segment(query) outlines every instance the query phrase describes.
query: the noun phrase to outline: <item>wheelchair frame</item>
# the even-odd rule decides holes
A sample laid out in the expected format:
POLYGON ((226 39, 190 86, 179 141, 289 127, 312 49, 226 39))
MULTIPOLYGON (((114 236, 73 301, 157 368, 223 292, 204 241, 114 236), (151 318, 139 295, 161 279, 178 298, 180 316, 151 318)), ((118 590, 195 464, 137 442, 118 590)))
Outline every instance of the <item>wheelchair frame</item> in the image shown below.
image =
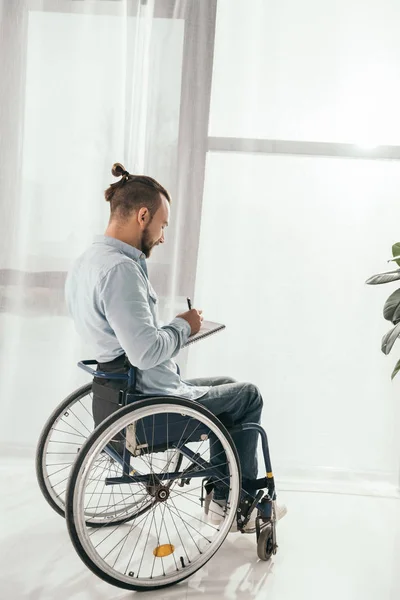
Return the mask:
MULTIPOLYGON (((56 409, 45 425, 39 441, 36 464, 39 484, 46 499, 57 512, 66 517, 68 530, 75 549, 88 567, 98 576, 112 584, 131 590, 156 589, 173 584, 169 583, 148 587, 148 582, 138 586, 136 582, 128 583, 112 577, 85 554, 79 535, 85 536, 83 527, 95 528, 99 531, 104 527, 118 527, 146 513, 149 508, 147 504, 134 502, 128 505, 129 512, 117 511, 114 516, 107 512, 98 521, 95 513, 86 512, 86 507, 74 508, 82 489, 81 469, 94 445, 96 453, 96 441, 112 424, 112 419, 124 419, 120 433, 125 440, 107 438, 101 452, 120 467, 113 477, 110 472, 102 478, 104 488, 132 484, 142 485, 154 499, 154 504, 163 503, 168 499, 171 486, 175 480, 182 489, 194 479, 201 479, 199 504, 202 508, 208 494, 213 487, 213 481, 224 481, 227 477, 218 467, 214 467, 201 456, 205 453, 194 452, 187 444, 191 442, 201 443, 220 433, 225 437, 235 456, 235 499, 227 504, 231 516, 221 530, 222 540, 216 542, 215 554, 236 518, 237 531, 244 533, 253 510, 257 510, 255 531, 257 538, 257 552, 260 559, 266 561, 277 552, 276 531, 276 493, 270 458, 267 435, 263 428, 257 423, 247 423, 230 428, 223 425, 214 414, 199 403, 193 401, 166 395, 147 395, 136 392, 136 371, 133 366, 127 373, 113 373, 96 370, 99 363, 95 360, 79 361, 78 366, 94 378, 121 382, 116 410, 96 427, 77 450, 79 458, 72 462, 64 505, 55 506, 44 483, 47 478, 44 469, 48 437, 53 429, 51 419, 58 423, 60 412, 69 411, 65 399, 56 409), (253 429, 260 435, 267 477, 243 482, 239 459, 231 435, 253 429), (176 451, 164 470, 142 474, 131 467, 131 459, 170 450, 176 451), (135 413, 135 402, 137 402, 137 415, 145 408, 146 402, 170 405, 170 412, 157 411, 129 421, 125 416, 135 413), (193 428, 197 411, 206 420, 193 428), (134 427, 133 444, 126 438, 130 427, 134 427), (168 437, 168 416, 172 414, 176 416, 169 422, 173 435, 168 437), (146 426, 150 427, 152 418, 152 438, 146 437, 146 426), (259 490, 254 497, 249 495, 244 488, 259 490), (182 469, 182 458, 187 458, 189 465, 182 469), (140 438, 140 427, 144 433, 144 440, 140 438)), ((74 396, 84 387, 71 394, 72 403, 76 402, 74 396)), ((190 572, 176 581, 180 581, 190 576, 190 572)), ((179 496, 185 495, 183 489, 179 496)))

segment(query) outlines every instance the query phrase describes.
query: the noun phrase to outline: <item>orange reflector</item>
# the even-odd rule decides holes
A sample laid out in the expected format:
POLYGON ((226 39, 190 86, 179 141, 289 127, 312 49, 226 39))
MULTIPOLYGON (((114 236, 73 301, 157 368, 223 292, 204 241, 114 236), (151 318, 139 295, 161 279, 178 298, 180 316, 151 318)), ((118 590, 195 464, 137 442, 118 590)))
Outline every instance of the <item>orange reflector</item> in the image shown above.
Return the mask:
POLYGON ((175 549, 173 545, 171 544, 165 544, 163 545, 156 547, 153 551, 154 556, 159 557, 165 557, 173 553, 175 549))
POLYGON ((270 472, 266 474, 267 479, 268 478, 272 478, 274 477, 272 472, 270 472))

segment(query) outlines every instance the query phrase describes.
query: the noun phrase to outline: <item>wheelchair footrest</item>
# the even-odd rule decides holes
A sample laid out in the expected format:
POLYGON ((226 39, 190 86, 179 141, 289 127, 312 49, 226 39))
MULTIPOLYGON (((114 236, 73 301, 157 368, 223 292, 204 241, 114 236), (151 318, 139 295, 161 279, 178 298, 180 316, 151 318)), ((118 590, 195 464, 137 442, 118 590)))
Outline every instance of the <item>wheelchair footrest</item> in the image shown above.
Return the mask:
POLYGON ((253 511, 259 503, 263 496, 263 492, 260 490, 255 497, 247 496, 242 499, 239 506, 237 510, 237 521, 238 529, 242 530, 248 522, 253 511))

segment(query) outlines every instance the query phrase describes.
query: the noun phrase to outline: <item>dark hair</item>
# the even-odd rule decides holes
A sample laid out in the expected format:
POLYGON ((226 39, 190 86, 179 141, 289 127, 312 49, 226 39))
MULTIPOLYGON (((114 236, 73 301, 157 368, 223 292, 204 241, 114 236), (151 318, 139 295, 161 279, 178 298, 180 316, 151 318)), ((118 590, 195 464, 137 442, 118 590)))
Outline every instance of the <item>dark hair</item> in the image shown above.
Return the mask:
POLYGON ((118 163, 114 163, 112 167, 112 174, 116 177, 123 177, 119 181, 110 185, 105 192, 105 199, 111 204, 111 216, 123 219, 127 218, 134 210, 138 210, 143 207, 147 208, 152 218, 160 206, 161 202, 160 194, 164 195, 169 202, 171 202, 170 196, 166 189, 162 186, 154 179, 148 176, 140 175, 133 175, 128 173, 122 164, 118 163))

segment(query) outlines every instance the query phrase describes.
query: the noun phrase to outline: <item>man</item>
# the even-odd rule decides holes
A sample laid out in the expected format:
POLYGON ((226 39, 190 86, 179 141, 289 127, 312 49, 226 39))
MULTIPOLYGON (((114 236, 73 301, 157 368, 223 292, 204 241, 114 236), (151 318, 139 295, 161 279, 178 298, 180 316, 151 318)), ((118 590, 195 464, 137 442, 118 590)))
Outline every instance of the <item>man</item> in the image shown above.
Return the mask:
MULTIPOLYGON (((164 230, 168 226, 170 215, 170 195, 160 184, 150 177, 130 175, 121 164, 115 163, 112 169, 113 176, 122 178, 106 190, 105 197, 111 206, 110 220, 104 236, 98 236, 91 247, 77 260, 68 276, 66 284, 66 300, 77 330, 94 348, 94 354, 101 371, 121 372, 133 365, 137 368, 136 388, 140 393, 172 395, 194 400, 202 404, 226 423, 238 425, 245 422, 261 422, 262 398, 258 389, 250 383, 238 383, 234 379, 223 377, 185 381, 181 379, 177 366, 173 359, 188 340, 189 336, 199 331, 203 318, 201 310, 192 309, 179 315, 166 326, 159 327, 157 311, 157 296, 148 278, 146 262, 154 247, 164 243, 164 230)), ((257 479, 257 450, 258 434, 254 431, 244 431, 234 437, 240 459, 244 483, 257 479)), ((224 518, 225 491, 216 484, 212 494, 207 495, 206 509, 209 519, 216 524, 224 518)), ((119 407, 103 398, 94 396, 93 413, 96 425, 119 407)), ((255 516, 247 523, 246 532, 255 531, 255 516)), ((245 488, 247 493, 254 497, 256 490, 249 484, 245 488)), ((113 388, 118 384, 99 380, 100 384, 113 388)), ((217 465, 220 459, 211 456, 211 462, 217 465)), ((282 517, 286 509, 278 509, 278 517, 282 517)))

